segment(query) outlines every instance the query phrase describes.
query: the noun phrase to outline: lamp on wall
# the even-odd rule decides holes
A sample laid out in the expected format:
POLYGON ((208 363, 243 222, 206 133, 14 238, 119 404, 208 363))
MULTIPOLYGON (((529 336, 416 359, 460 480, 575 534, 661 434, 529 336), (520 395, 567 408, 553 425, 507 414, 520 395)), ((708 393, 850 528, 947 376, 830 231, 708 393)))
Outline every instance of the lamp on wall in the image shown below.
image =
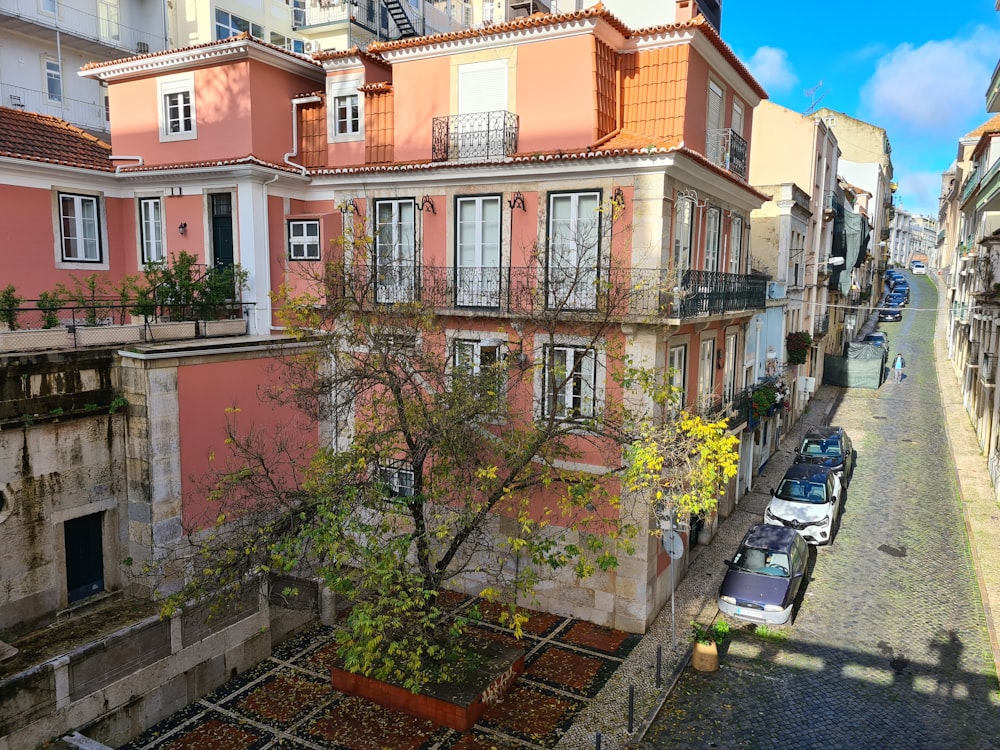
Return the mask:
POLYGON ((432 198, 428 195, 424 195, 421 200, 419 207, 421 211, 425 211, 429 210, 432 214, 436 214, 436 210, 432 198))
POLYGON ((178 227, 178 231, 180 235, 184 235, 186 234, 187 224, 186 222, 181 222, 178 227))
POLYGON ((351 198, 344 203, 342 209, 343 211, 351 213, 358 215, 361 213, 359 205, 356 198, 351 198))
POLYGON ((515 191, 508 202, 509 206, 512 210, 517 207, 526 212, 526 208, 523 193, 519 191, 515 191))
POLYGON ((620 209, 624 209, 625 200, 622 188, 617 185, 614 189, 611 200, 612 205, 620 209))

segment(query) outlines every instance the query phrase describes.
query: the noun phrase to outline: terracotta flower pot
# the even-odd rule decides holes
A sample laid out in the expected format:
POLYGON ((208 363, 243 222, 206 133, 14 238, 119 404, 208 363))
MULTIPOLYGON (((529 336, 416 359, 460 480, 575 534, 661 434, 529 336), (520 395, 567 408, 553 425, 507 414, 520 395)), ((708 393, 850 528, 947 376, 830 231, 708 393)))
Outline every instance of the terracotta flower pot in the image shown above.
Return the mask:
POLYGON ((719 658, 717 644, 713 642, 706 643, 695 641, 691 661, 691 666, 696 670, 706 672, 713 672, 719 669, 719 658))

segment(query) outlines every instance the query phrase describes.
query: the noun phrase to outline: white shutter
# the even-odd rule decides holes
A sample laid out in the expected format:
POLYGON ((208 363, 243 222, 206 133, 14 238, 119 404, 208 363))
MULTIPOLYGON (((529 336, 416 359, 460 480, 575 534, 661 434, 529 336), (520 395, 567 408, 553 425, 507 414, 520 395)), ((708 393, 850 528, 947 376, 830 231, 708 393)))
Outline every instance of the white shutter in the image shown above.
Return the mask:
POLYGON ((504 59, 477 63, 472 63, 460 66, 458 73, 458 114, 464 114, 481 112, 502 111, 507 110, 507 63, 504 59))

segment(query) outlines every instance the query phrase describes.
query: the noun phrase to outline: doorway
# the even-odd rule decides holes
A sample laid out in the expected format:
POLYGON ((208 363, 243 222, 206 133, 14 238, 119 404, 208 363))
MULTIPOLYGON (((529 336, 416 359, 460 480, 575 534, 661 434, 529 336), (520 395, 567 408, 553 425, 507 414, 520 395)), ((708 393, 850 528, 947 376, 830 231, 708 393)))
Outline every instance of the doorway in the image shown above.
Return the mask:
POLYGON ((102 527, 103 513, 96 513, 65 521, 64 526, 65 558, 68 599, 70 604, 90 596, 104 591, 104 573, 102 527))

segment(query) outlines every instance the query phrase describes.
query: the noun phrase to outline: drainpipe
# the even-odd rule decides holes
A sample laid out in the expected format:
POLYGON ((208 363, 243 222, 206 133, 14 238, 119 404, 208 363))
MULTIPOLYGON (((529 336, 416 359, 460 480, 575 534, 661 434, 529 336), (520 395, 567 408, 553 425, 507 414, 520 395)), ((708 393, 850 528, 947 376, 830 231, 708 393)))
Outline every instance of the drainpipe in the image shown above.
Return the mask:
MULTIPOLYGON (((144 165, 144 160, 142 156, 125 156, 123 155, 119 156, 114 155, 107 157, 111 160, 132 160, 137 162, 136 166, 140 167, 144 165)), ((119 174, 123 165, 116 165, 116 174, 119 174)))
POLYGON ((293 150, 283 155, 283 161, 290 166, 300 170, 300 175, 305 176, 307 172, 305 167, 289 160, 298 155, 297 115, 299 105, 309 103, 321 102, 322 100, 318 95, 292 99, 293 110, 292 115, 293 150))

